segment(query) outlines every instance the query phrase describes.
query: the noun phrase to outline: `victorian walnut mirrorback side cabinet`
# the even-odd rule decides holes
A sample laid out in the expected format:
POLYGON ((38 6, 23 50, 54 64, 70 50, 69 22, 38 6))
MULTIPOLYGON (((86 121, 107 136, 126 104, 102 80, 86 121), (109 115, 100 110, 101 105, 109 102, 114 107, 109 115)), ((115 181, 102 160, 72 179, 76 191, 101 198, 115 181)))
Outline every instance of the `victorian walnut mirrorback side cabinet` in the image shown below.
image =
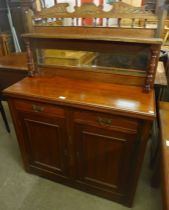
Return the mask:
POLYGON ((43 10, 32 17, 32 32, 23 36, 26 44, 28 60, 29 76, 8 88, 4 92, 8 100, 26 172, 33 173, 59 182, 112 200, 128 206, 132 206, 146 146, 151 130, 152 123, 155 117, 155 106, 153 85, 161 42, 159 37, 160 25, 157 17, 141 8, 136 8, 122 2, 112 4, 111 11, 104 11, 102 7, 91 4, 84 4, 80 7, 75 7, 73 12, 67 12, 68 3, 58 4, 53 7, 43 10))

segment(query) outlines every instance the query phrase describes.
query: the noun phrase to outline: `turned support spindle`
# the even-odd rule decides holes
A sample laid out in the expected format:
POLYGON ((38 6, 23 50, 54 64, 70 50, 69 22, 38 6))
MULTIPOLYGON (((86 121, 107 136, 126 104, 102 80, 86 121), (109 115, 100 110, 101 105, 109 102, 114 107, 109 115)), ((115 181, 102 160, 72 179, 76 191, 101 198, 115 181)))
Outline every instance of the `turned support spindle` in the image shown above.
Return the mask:
POLYGON ((34 76, 35 72, 33 58, 33 56, 30 45, 30 41, 28 40, 25 41, 27 53, 27 59, 28 73, 29 76, 32 77, 34 76))
POLYGON ((151 58, 150 63, 149 69, 148 69, 146 77, 145 86, 144 88, 145 92, 149 92, 150 91, 153 84, 154 76, 157 64, 157 62, 159 51, 157 50, 152 50, 151 58))

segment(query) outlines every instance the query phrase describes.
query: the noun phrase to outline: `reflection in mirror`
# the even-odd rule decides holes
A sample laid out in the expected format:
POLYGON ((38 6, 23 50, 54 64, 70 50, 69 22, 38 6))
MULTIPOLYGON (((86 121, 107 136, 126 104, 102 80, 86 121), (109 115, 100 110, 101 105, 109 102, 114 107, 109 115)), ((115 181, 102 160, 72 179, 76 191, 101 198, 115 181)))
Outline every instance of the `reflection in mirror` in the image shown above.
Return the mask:
POLYGON ((148 50, 141 51, 137 52, 133 52, 126 54, 126 52, 115 52, 109 53, 86 51, 61 50, 55 49, 37 49, 37 61, 38 65, 46 65, 55 67, 56 66, 69 67, 73 67, 88 68, 96 70, 99 69, 112 71, 111 70, 118 70, 132 69, 133 71, 137 71, 143 74, 147 68, 148 64, 148 61, 150 54, 148 50))
POLYGON ((48 49, 44 50, 38 50, 38 64, 54 65, 59 66, 85 66, 87 65, 91 66, 96 56, 96 53, 92 52, 79 51, 67 50, 59 50, 48 49))

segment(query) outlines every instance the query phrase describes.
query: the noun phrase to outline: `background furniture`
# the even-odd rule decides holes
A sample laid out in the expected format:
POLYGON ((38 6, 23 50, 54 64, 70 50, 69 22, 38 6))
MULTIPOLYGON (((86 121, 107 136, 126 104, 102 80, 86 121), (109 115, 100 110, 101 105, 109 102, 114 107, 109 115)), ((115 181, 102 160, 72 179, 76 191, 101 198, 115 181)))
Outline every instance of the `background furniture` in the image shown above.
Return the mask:
POLYGON ((13 53, 11 54, 6 56, 0 57, 0 91, 1 99, 5 99, 5 98, 2 94, 2 90, 6 88, 20 80, 27 76, 28 72, 27 67, 26 53, 13 53))
MULTIPOLYGON (((13 24, 15 28, 17 36, 19 40, 20 45, 22 50, 24 50, 24 45, 21 36, 21 34, 26 32, 27 28, 26 27, 25 21, 26 22, 25 18, 25 14, 28 9, 33 9, 34 7, 34 1, 32 0, 8 0, 8 2, 10 9, 12 17, 13 24)), ((7 6, 6 7, 6 2, 5 0, 1 0, 0 5, 0 32, 7 33, 11 34, 11 29, 9 24, 7 6)))
POLYGON ((1 33, 0 36, 0 57, 3 56, 7 55, 11 52, 10 47, 10 35, 6 33, 1 33))
POLYGON ((158 62, 158 63, 156 75, 154 84, 155 86, 154 85, 156 92, 156 99, 157 103, 162 99, 164 91, 168 86, 167 76, 166 74, 166 70, 163 62, 161 61, 158 62))
POLYGON ((3 100, 7 100, 6 99, 2 93, 3 90, 11 85, 27 76, 27 72, 26 57, 26 53, 14 53, 9 55, 1 57, 0 58, 0 109, 5 125, 8 132, 10 132, 10 130, 5 113, 2 103, 3 100))
POLYGON ((164 4, 165 0, 160 0, 162 1, 158 0, 143 0, 143 4, 144 4, 147 10, 152 10, 154 12, 158 13, 158 9, 160 5, 160 4, 164 4))
MULTIPOLYGON (((9 54, 10 54, 11 50, 10 49, 10 43, 9 45, 10 41, 9 34, 5 33, 1 33, 0 36, 0 59, 5 56, 9 54)), ((4 109, 3 110, 2 99, 3 101, 2 91, 4 88, 3 82, 4 83, 5 81, 6 83, 9 78, 8 79, 4 76, 6 75, 0 75, 0 111, 2 115, 2 117, 4 121, 7 131, 10 132, 10 130, 7 120, 4 109)), ((7 87, 6 85, 5 87, 7 87)), ((12 79, 13 81, 13 78, 12 79)))
POLYGON ((169 141, 169 133, 168 135, 169 126, 168 128, 169 122, 169 103, 167 102, 162 102, 161 100, 159 107, 160 126, 161 136, 160 142, 161 144, 161 161, 162 179, 163 198, 163 209, 168 210, 169 208, 169 202, 168 198, 169 194, 169 186, 168 182, 169 178, 169 141))

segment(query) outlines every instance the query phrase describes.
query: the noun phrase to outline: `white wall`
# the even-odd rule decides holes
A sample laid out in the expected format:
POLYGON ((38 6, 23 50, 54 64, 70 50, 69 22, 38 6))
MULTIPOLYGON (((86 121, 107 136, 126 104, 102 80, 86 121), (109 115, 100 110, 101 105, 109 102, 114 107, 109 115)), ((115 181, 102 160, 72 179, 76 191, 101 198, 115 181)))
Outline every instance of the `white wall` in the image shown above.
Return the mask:
MULTIPOLYGON (((141 4, 141 0, 123 0, 123 2, 125 2, 134 6, 140 6, 141 4)), ((56 2, 61 3, 68 3, 73 6, 74 4, 75 6, 75 0, 59 0, 56 2)), ((53 6, 54 4, 54 0, 45 0, 46 6, 49 7, 53 6)), ((99 0, 94 0, 94 2, 97 6, 99 4, 99 0)), ((80 5, 80 0, 77 1, 79 2, 78 5, 80 5)), ((162 0, 159 2, 163 2, 166 0, 162 0)), ((107 2, 107 0, 104 1, 107 2)), ((117 1, 119 0, 115 0, 117 1)))

